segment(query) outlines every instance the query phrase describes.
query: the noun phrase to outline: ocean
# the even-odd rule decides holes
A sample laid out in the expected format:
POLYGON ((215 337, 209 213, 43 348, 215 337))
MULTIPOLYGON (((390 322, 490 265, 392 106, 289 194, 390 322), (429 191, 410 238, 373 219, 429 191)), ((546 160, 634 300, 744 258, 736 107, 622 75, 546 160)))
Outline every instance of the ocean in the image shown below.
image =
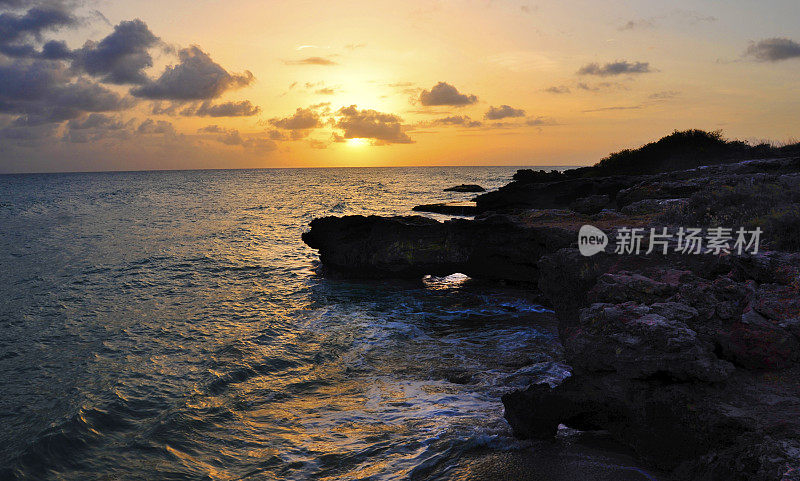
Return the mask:
POLYGON ((0 479, 60 480, 485 479, 575 479, 576 473, 592 472, 600 479, 655 479, 604 438, 564 430, 554 443, 515 441, 503 417, 501 394, 534 382, 556 382, 569 374, 559 359, 557 336, 532 291, 471 281, 460 275, 407 281, 357 281, 321 275, 316 254, 299 239, 313 217, 354 214, 409 214, 416 204, 470 199, 473 194, 442 192, 445 187, 469 182, 493 189, 510 181, 516 167, 431 167, 174 171, 16 175, 0 175, 0 479))

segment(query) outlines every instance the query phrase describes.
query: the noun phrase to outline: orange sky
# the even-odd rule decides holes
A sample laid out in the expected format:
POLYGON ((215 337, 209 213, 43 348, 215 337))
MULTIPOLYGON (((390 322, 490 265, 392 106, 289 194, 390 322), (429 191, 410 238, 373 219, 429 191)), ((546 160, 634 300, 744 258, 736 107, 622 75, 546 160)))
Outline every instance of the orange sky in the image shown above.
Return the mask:
MULTIPOLYGON (((0 55, 0 69, 5 68, 6 86, 0 81, 0 104, 11 103, 0 115, 0 172, 325 166, 444 165, 576 165, 593 163, 608 152, 654 140, 678 128, 722 129, 728 137, 785 141, 797 136, 800 101, 800 5, 796 1, 734 2, 577 1, 539 2, 463 1, 234 2, 161 0, 134 2, 102 2, 77 8, 59 6, 76 20, 23 33, 9 45, 42 48, 48 40, 65 40, 70 53, 58 60, 0 55), (57 72, 40 97, 20 100, 20 90, 32 71, 57 72), (103 106, 65 92, 84 91, 95 85, 118 97, 103 106), (141 18, 136 37, 119 23, 141 18), (143 32, 157 39, 135 48, 143 32), (143 55, 151 60, 137 67, 143 55), (131 49, 113 49, 121 43, 131 49)), ((33 7, 27 5, 6 11, 4 15, 22 17, 33 7)))

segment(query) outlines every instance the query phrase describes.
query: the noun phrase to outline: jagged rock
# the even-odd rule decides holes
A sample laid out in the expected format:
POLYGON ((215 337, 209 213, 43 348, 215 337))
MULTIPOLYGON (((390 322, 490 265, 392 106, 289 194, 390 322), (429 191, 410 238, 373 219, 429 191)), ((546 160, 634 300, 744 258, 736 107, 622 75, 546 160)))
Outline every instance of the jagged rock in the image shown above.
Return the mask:
POLYGON ((615 176, 611 177, 570 179, 550 182, 532 182, 515 181, 495 191, 485 193, 476 197, 477 208, 480 212, 519 209, 536 209, 565 208, 580 198, 598 195, 607 195, 612 201, 620 190, 634 185, 644 178, 631 176, 615 176))
MULTIPOLYGON (((575 374, 555 388, 542 384, 504 395, 505 416, 519 438, 548 438, 554 435, 560 424, 582 430, 605 429, 637 451, 641 458, 663 469, 674 469, 679 479, 716 480, 774 480, 793 479, 800 467, 798 444, 800 437, 800 388, 797 383, 786 383, 768 373, 736 371, 723 383, 665 382, 659 379, 621 381, 617 374, 575 374)), ((786 375, 786 379, 797 379, 799 374, 796 368, 786 375)))
POLYGON ((578 198, 570 204, 570 208, 576 212, 584 214, 597 214, 610 204, 610 198, 608 194, 603 194, 601 195, 594 195, 578 198))
POLYGON ((626 205, 620 209, 620 212, 627 215, 638 215, 662 212, 668 208, 677 208, 686 205, 687 203, 686 199, 643 199, 626 205))
MULTIPOLYGON (((713 345, 698 338, 697 334, 679 319, 669 319, 655 312, 648 306, 631 302, 620 304, 597 303, 581 311, 579 327, 570 329, 562 339, 569 363, 576 369, 586 372, 601 372, 614 371, 627 379, 644 379, 657 376, 673 380, 689 380, 694 379, 711 382, 721 381, 727 377, 733 369, 732 365, 716 358, 713 352, 713 345)), ((688 307, 683 313, 690 312, 688 307)))

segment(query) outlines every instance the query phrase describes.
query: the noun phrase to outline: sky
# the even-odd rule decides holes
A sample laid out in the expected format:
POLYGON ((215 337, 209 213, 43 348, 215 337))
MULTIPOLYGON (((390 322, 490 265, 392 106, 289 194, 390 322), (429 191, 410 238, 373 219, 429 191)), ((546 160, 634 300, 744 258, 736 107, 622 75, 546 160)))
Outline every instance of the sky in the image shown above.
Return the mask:
POLYGON ((118 1, 78 0, 48 1, 0 0, 0 173, 169 169, 434 165, 588 165, 612 152, 658 139, 676 129, 722 130, 729 139, 786 142, 800 138, 800 5, 796 0, 657 1, 645 0, 434 1, 221 1, 199 0, 118 1))

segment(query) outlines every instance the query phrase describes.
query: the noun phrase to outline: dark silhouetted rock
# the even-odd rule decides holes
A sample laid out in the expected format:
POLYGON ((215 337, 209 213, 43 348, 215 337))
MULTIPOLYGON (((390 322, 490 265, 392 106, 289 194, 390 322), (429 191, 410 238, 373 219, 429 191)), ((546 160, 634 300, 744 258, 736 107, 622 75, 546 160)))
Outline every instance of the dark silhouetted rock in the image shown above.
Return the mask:
POLYGON ((419 216, 393 217, 363 216, 329 217, 312 220, 311 230, 303 235, 304 243, 320 251, 320 259, 325 267, 355 277, 377 277, 420 278, 425 275, 446 275, 459 272, 472 277, 534 283, 538 281, 537 261, 541 255, 575 242, 576 232, 566 228, 545 227, 527 224, 524 218, 508 215, 493 215, 470 221, 458 219, 441 222, 419 216))
POLYGON ((475 184, 463 184, 455 186, 444 189, 444 191, 459 192, 485 192, 485 189, 479 185, 475 184))
POLYGON ((446 215, 465 216, 473 216, 477 214, 477 208, 474 202, 452 202, 450 203, 424 204, 413 207, 412 211, 435 213, 446 215))

